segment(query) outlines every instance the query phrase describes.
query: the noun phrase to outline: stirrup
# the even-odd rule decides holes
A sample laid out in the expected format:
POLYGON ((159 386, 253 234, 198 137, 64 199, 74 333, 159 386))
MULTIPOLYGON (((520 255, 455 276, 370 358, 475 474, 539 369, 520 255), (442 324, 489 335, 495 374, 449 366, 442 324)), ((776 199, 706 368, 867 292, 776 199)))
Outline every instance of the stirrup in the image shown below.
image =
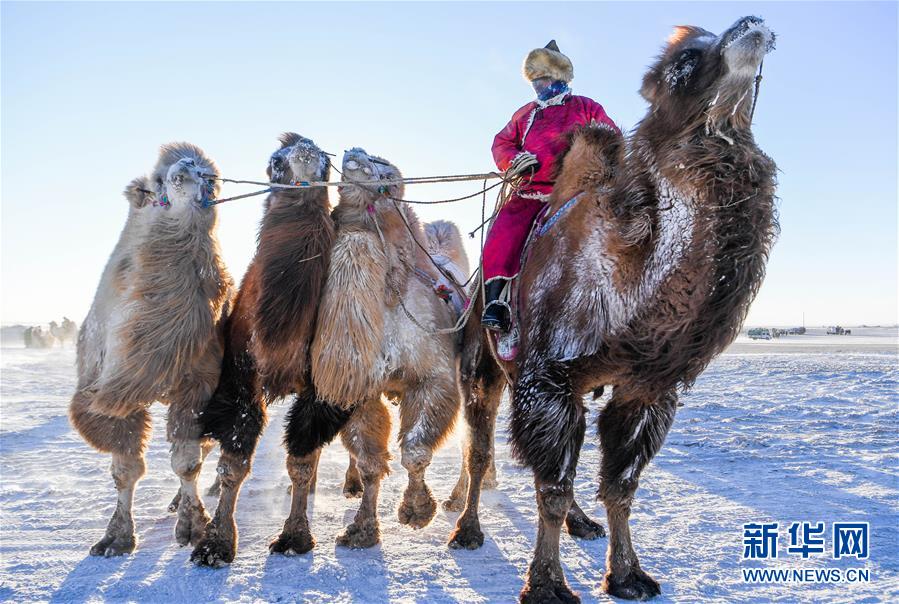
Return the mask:
POLYGON ((504 333, 510 329, 511 323, 511 310, 507 303, 500 300, 493 300, 488 303, 482 315, 481 320, 482 327, 489 330, 497 332, 504 333))

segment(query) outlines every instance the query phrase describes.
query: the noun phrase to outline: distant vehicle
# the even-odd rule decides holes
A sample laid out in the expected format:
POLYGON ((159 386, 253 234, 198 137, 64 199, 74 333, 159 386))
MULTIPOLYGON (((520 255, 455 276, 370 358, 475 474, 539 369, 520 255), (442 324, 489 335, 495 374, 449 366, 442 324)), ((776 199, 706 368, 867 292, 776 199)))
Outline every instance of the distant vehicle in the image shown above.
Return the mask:
POLYGON ((805 327, 792 327, 784 331, 785 334, 790 335, 803 335, 807 332, 805 327))
POLYGON ((832 326, 827 329, 826 334, 829 335, 851 335, 851 329, 845 329, 840 326, 832 326))
POLYGON ((755 340, 760 339, 767 340, 771 340, 773 336, 772 331, 767 328, 753 328, 748 331, 748 335, 751 339, 755 340))

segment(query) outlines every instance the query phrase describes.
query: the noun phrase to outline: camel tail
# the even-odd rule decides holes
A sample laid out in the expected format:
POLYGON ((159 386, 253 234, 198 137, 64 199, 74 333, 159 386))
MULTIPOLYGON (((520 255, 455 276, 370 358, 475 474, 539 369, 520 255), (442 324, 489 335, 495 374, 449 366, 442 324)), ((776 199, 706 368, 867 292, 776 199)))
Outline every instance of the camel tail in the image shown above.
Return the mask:
POLYGON ((424 225, 429 253, 437 259, 442 256, 454 264, 463 275, 462 282, 466 279, 470 269, 468 259, 459 228, 454 223, 444 220, 438 220, 424 225))

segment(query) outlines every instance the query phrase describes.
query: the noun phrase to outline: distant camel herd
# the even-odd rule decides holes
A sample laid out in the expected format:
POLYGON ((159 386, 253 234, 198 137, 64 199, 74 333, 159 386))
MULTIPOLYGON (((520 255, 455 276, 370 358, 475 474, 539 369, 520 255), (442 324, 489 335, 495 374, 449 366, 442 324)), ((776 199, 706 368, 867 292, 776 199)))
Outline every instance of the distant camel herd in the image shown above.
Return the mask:
MULTIPOLYGON (((151 174, 134 179, 125 190, 130 212, 78 337, 78 385, 70 406, 70 421, 93 448, 111 454, 117 502, 104 536, 89 551, 102 557, 130 553, 137 545, 132 505, 151 429, 148 407, 155 401, 168 405, 167 436, 180 489, 171 507, 177 514, 175 540, 193 546, 192 561, 217 568, 235 560, 238 541, 235 509, 272 401, 290 398, 284 437, 292 494, 291 512, 269 547, 271 554, 301 555, 315 547, 306 501, 314 491, 321 448, 339 435, 351 458, 343 493, 361 501, 354 519, 336 539, 339 546, 365 549, 379 543, 378 493, 388 468, 389 400, 399 405, 399 450, 409 481, 397 512, 400 522, 414 529, 428 525, 438 509, 424 474, 462 409, 469 430, 461 475, 444 509, 461 511, 448 545, 476 549, 485 540, 478 521, 480 491, 492 481, 494 426, 502 391, 511 393, 511 445, 515 458, 534 472, 539 522, 534 556, 520 598, 527 602, 575 602, 558 557, 561 527, 576 537, 592 539, 606 534, 574 501, 573 484, 586 426, 585 394, 613 388, 597 422, 602 454, 598 493, 607 513, 609 540, 603 590, 620 598, 647 599, 660 593, 659 584, 640 567, 628 525, 640 473, 660 448, 676 413, 678 396, 733 339, 764 276, 766 260, 778 230, 774 208, 775 164, 756 145, 751 130, 752 87, 762 58, 774 46, 774 35, 759 18, 745 17, 719 35, 694 27, 678 27, 643 80, 641 94, 651 107, 630 136, 593 123, 571 132, 547 215, 560 215, 550 236, 535 235, 515 291, 521 339, 516 360, 499 360, 492 335, 481 328, 479 284, 462 289, 469 267, 457 226, 443 220, 423 225, 403 198, 402 175, 394 164, 356 147, 344 153, 338 203, 331 209, 325 188, 274 188, 265 201, 256 254, 237 289, 224 265, 215 233, 220 170, 199 147, 185 143, 165 145, 151 174), (221 449, 216 485, 218 507, 210 518, 196 484, 205 457, 217 441, 221 449), (466 303, 475 306, 462 330, 452 332, 466 303)), ((306 137, 287 132, 267 161, 267 177, 278 186, 330 179, 329 156, 306 137)))
POLYGON ((40 325, 26 327, 22 333, 24 344, 26 348, 50 348, 57 344, 64 345, 69 342, 74 343, 78 334, 77 324, 64 316, 61 325, 55 321, 50 321, 48 328, 40 325))

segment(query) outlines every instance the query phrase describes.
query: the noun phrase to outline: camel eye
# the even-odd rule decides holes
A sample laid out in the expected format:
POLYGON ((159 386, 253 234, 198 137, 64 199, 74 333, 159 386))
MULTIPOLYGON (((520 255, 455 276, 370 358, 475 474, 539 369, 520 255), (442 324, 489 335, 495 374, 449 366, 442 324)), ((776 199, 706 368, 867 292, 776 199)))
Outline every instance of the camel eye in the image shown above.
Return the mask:
POLYGON ((688 49, 680 53, 676 60, 671 63, 665 68, 664 73, 665 81, 671 89, 682 87, 687 84, 700 61, 701 51, 694 49, 688 49))

